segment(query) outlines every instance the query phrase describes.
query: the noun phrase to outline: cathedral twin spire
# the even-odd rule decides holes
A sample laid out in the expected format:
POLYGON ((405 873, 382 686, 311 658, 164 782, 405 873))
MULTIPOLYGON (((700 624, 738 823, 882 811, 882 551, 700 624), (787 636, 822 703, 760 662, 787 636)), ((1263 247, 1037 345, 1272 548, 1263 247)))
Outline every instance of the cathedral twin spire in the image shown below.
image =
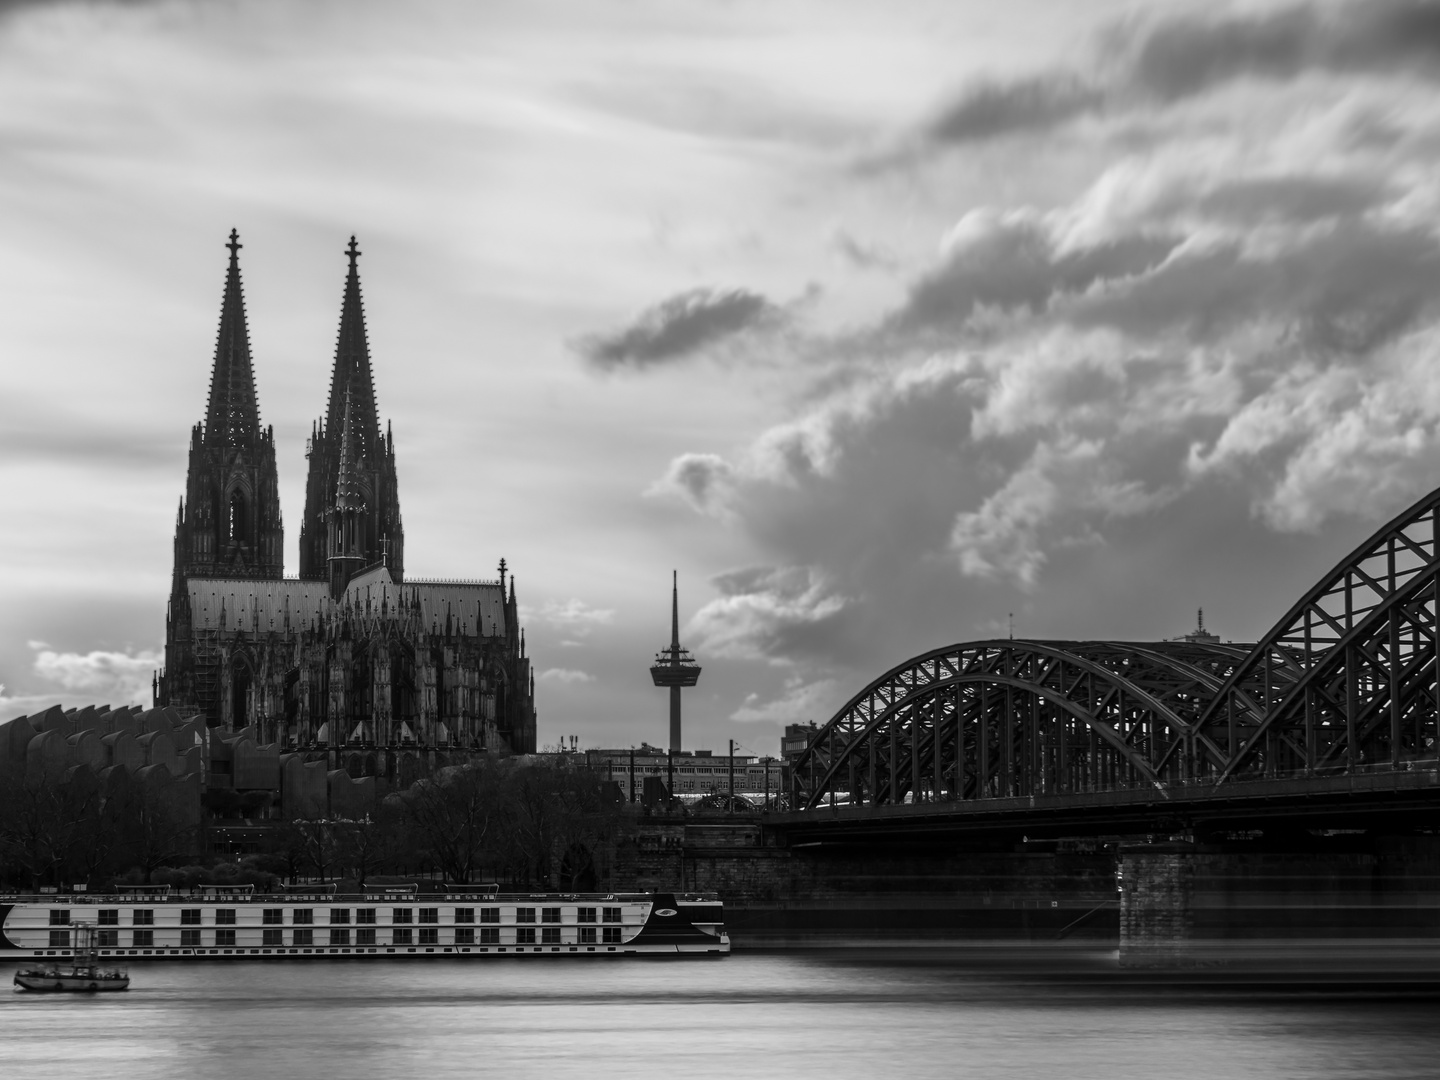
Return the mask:
MULTIPOLYGON (((238 233, 232 229, 227 246, 230 253, 205 421, 192 432, 189 475, 176 533, 176 579, 197 575, 278 578, 283 577, 283 541, 272 429, 261 427, 238 259, 238 233)), ((315 429, 306 453, 309 458, 305 512, 301 528, 300 577, 314 579, 332 578, 329 562, 334 554, 329 516, 336 507, 345 510, 350 532, 343 556, 352 570, 384 561, 397 582, 403 575, 403 545, 392 439, 380 434, 358 271, 359 248, 352 235, 346 254, 349 260, 326 417, 315 429)))

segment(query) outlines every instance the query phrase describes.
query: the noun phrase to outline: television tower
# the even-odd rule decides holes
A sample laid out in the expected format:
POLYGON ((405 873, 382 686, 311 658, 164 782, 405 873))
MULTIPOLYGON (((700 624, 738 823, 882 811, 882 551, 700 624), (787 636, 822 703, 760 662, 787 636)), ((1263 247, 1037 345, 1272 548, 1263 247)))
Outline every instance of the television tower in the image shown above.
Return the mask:
POLYGON ((681 647, 678 637, 678 572, 672 572, 672 633, 670 645, 657 653, 655 663, 650 669, 655 686, 668 687, 670 691, 670 713, 669 750, 677 753, 681 748, 681 688, 697 685, 701 669, 688 652, 681 647))

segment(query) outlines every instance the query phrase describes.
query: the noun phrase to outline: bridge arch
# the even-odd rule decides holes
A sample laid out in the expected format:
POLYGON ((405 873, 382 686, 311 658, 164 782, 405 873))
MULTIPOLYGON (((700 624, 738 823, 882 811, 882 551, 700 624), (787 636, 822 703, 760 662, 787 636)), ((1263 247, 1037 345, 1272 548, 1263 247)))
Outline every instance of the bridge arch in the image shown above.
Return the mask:
POLYGON ((1353 550, 1294 604, 1236 667, 1199 721, 1230 759, 1221 779, 1236 775, 1283 776, 1403 766, 1435 756, 1440 700, 1440 654, 1436 614, 1440 606, 1440 549, 1437 545, 1438 488, 1393 518, 1353 550), (1242 694, 1254 705, 1236 705, 1242 694))
POLYGON ((1435 762, 1440 743, 1440 497, 1438 488, 1389 521, 1336 565, 1257 643, 984 640, 947 646, 904 661, 863 688, 819 730, 792 766, 790 798, 797 810, 837 803, 866 804, 1040 797, 1141 786, 1161 789, 1177 784, 1223 784, 1236 779, 1272 779, 1414 767, 1417 761, 1435 762))
POLYGON ((1137 648, 1122 643, 991 640, 947 646, 916 657, 890 670, 858 693, 817 734, 791 770, 795 806, 810 809, 829 799, 874 805, 897 802, 1023 797, 1146 785, 1162 787, 1169 781, 1188 779, 1198 753, 1210 771, 1224 766, 1204 739, 1196 739, 1197 685, 1221 685, 1222 678, 1165 653, 1166 642, 1137 648))

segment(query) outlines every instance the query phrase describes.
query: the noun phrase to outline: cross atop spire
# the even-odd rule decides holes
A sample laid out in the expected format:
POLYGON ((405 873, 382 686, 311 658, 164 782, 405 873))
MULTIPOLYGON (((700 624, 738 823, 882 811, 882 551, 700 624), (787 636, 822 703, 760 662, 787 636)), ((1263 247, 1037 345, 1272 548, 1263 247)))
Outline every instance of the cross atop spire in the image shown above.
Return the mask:
POLYGON ((229 241, 225 246, 229 249, 231 253, 230 257, 232 264, 238 264, 238 251, 244 246, 238 242, 238 231, 233 227, 229 237, 229 241))
POLYGON ((358 258, 362 253, 358 248, 355 235, 352 234, 346 251, 350 261, 350 269, 353 273, 358 270, 357 263, 358 258))

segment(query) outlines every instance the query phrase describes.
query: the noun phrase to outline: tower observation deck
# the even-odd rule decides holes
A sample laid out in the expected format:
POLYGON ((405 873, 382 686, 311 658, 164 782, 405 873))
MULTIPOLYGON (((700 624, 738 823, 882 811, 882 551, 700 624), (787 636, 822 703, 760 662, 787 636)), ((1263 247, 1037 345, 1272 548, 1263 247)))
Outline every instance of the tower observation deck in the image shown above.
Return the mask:
POLYGON ((680 644, 678 637, 678 573, 672 571, 672 633, 670 645, 657 653, 655 663, 650 669, 655 686, 670 688, 670 713, 669 750, 677 752, 681 749, 681 688, 696 686, 702 669, 680 644))

